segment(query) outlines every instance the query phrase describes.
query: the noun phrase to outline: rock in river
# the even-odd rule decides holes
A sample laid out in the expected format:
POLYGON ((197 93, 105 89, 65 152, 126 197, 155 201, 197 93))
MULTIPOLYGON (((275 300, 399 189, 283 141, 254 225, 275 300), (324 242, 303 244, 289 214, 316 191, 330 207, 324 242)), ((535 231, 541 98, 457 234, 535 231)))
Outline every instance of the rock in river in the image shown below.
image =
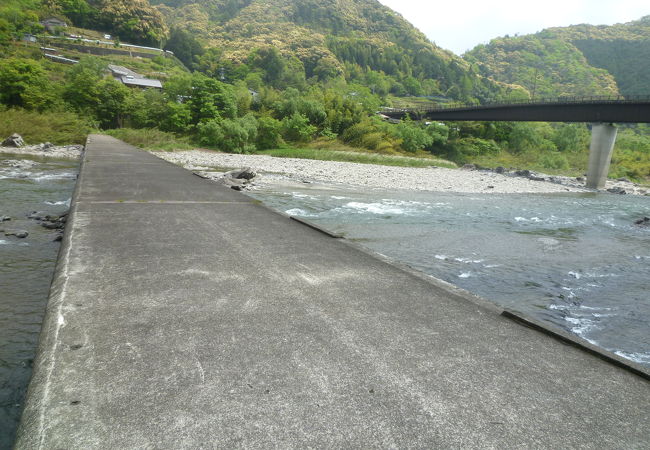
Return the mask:
POLYGON ((15 133, 14 133, 3 141, 1 145, 4 147, 12 147, 16 148, 25 146, 25 143, 23 139, 19 134, 15 133))
POLYGON ((26 231, 22 230, 17 230, 13 231, 7 231, 5 232, 5 236, 14 236, 18 238, 25 238, 30 234, 26 231))
POLYGON ((646 226, 650 226, 650 217, 644 217, 641 219, 639 219, 634 222, 637 225, 646 226))

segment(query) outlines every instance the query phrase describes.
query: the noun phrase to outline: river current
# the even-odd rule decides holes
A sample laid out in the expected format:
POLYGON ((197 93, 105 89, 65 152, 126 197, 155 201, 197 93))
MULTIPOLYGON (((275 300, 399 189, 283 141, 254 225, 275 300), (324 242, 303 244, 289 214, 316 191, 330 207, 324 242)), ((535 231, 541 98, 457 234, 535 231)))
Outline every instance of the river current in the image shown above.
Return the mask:
POLYGON ((0 230, 10 231, 19 230, 27 231, 29 235, 22 239, 0 233, 0 450, 11 448, 30 375, 57 255, 60 244, 53 241, 56 231, 46 229, 26 216, 35 211, 53 215, 65 212, 69 207, 69 202, 75 183, 78 166, 75 162, 44 160, 20 156, 0 155, 0 217, 7 216, 12 219, 0 223, 0 230))
POLYGON ((650 227, 635 226, 634 221, 650 215, 650 198, 609 194, 464 194, 319 188, 291 188, 275 187, 254 191, 252 195, 271 207, 291 215, 307 219, 375 251, 458 286, 510 309, 526 313, 568 331, 628 359, 650 367, 650 227))
MULTIPOLYGON (((634 225, 634 221, 650 214, 650 198, 601 194, 511 195, 458 194, 402 191, 358 190, 342 187, 289 187, 277 185, 248 193, 272 208, 313 221, 369 248, 512 309, 533 315, 627 358, 650 367, 650 228, 634 225)), ((0 155, 0 216, 10 216, 11 220, 0 223, 0 230, 27 230, 29 237, 22 239, 0 233, 0 450, 11 448, 30 375, 59 246, 53 239, 56 233, 43 228, 27 216, 34 211, 50 214, 60 214, 68 209, 78 169, 76 162, 43 160, 21 156, 0 155)))

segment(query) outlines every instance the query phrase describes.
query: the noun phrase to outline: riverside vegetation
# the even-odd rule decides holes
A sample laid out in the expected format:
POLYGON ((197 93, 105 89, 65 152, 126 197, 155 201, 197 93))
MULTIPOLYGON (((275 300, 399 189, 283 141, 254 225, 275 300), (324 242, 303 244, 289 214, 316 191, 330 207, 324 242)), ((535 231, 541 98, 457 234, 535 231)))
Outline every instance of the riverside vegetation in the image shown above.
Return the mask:
MULTIPOLYGON (((315 1, 263 0, 162 1, 84 0, 6 0, 0 7, 0 134, 20 133, 28 142, 81 143, 89 131, 99 129, 144 148, 168 150, 202 147, 237 153, 253 153, 411 165, 479 164, 488 167, 507 166, 578 175, 585 171, 590 134, 586 124, 444 122, 427 124, 407 120, 395 125, 382 121, 375 113, 383 106, 406 106, 427 101, 488 101, 531 98, 535 92, 552 95, 617 93, 645 89, 641 84, 630 84, 618 71, 582 65, 584 58, 574 52, 575 44, 597 55, 598 45, 575 31, 554 31, 522 40, 532 53, 570 56, 534 60, 568 76, 557 78, 541 75, 532 82, 526 76, 536 69, 525 65, 523 55, 506 76, 487 69, 501 55, 488 54, 500 41, 479 48, 462 58, 436 46, 399 15, 374 0, 315 1), (51 15, 67 21, 69 29, 56 29, 53 34, 69 32, 90 36, 112 33, 116 49, 122 40, 143 45, 161 45, 179 58, 136 59, 125 56, 86 56, 73 49, 61 50, 62 55, 81 60, 71 67, 44 59, 37 45, 19 42, 24 33, 36 34, 43 43, 55 44, 37 21, 51 15), (108 63, 123 65, 164 82, 163 90, 132 90, 106 74, 108 63), (545 42, 548 33, 570 36, 545 42)), ((646 125, 622 127, 609 176, 644 181, 650 180, 650 134, 646 125)), ((606 33, 638 35, 621 26, 606 33)), ((645 27, 645 19, 631 28, 645 27)))

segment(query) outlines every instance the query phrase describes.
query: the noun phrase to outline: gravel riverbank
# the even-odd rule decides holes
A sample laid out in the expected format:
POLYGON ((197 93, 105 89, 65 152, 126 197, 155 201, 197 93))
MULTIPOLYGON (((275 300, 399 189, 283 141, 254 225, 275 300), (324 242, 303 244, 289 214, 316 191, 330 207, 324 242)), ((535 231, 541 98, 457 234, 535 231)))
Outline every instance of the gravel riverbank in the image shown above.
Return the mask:
MULTIPOLYGON (((309 183, 346 185, 366 188, 399 189, 422 191, 471 193, 539 193, 590 192, 584 186, 584 180, 568 177, 555 177, 526 171, 497 173, 485 170, 449 169, 436 167, 424 168, 398 167, 344 162, 324 161, 288 158, 276 158, 264 155, 241 155, 194 150, 171 153, 163 152, 154 152, 159 157, 212 179, 221 179, 222 175, 219 171, 248 167, 262 175, 255 178, 254 185, 285 183, 309 183)), ((645 194, 649 191, 626 181, 612 181, 608 183, 607 189, 621 188, 626 193, 645 194)))
POLYGON ((0 147, 0 154, 6 154, 32 156, 60 159, 68 159, 75 160, 80 157, 83 149, 83 145, 51 146, 44 144, 38 144, 40 145, 35 145, 20 147, 0 147))

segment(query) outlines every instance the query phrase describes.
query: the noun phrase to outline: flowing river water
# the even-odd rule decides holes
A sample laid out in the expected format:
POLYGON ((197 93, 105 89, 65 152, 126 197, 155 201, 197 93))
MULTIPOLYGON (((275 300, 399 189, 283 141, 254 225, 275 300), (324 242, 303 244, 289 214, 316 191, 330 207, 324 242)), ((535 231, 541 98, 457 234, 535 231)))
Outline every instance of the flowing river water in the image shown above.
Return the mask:
POLYGON ((0 217, 7 216, 12 219, 0 223, 0 230, 10 231, 19 230, 27 231, 30 235, 21 239, 0 233, 0 449, 11 449, 30 375, 57 255, 60 244, 53 241, 58 232, 43 228, 35 221, 26 217, 35 211, 53 215, 61 214, 68 209, 78 170, 78 163, 70 161, 57 161, 0 154, 0 217))
MULTIPOLYGON (((376 251, 512 309, 527 313, 567 330, 620 355, 650 367, 650 270, 650 228, 634 225, 634 221, 650 214, 650 198, 601 194, 519 195, 458 194, 402 191, 360 190, 341 187, 291 187, 276 185, 248 193, 276 210, 308 219, 376 251)), ((77 162, 45 160, 0 154, 0 216, 10 216, 11 220, 0 223, 0 230, 27 230, 29 237, 22 239, 0 233, 0 450, 11 448, 30 374, 59 245, 52 240, 57 233, 43 228, 27 216, 34 211, 50 214, 60 214, 68 209, 78 169, 77 162)))
POLYGON ((425 192, 336 189, 267 187, 251 194, 267 205, 288 214, 307 219, 380 253, 477 294, 507 308, 523 312, 567 330, 593 343, 650 368, 650 228, 633 224, 636 220, 650 215, 650 198, 609 194, 458 194, 425 192))

